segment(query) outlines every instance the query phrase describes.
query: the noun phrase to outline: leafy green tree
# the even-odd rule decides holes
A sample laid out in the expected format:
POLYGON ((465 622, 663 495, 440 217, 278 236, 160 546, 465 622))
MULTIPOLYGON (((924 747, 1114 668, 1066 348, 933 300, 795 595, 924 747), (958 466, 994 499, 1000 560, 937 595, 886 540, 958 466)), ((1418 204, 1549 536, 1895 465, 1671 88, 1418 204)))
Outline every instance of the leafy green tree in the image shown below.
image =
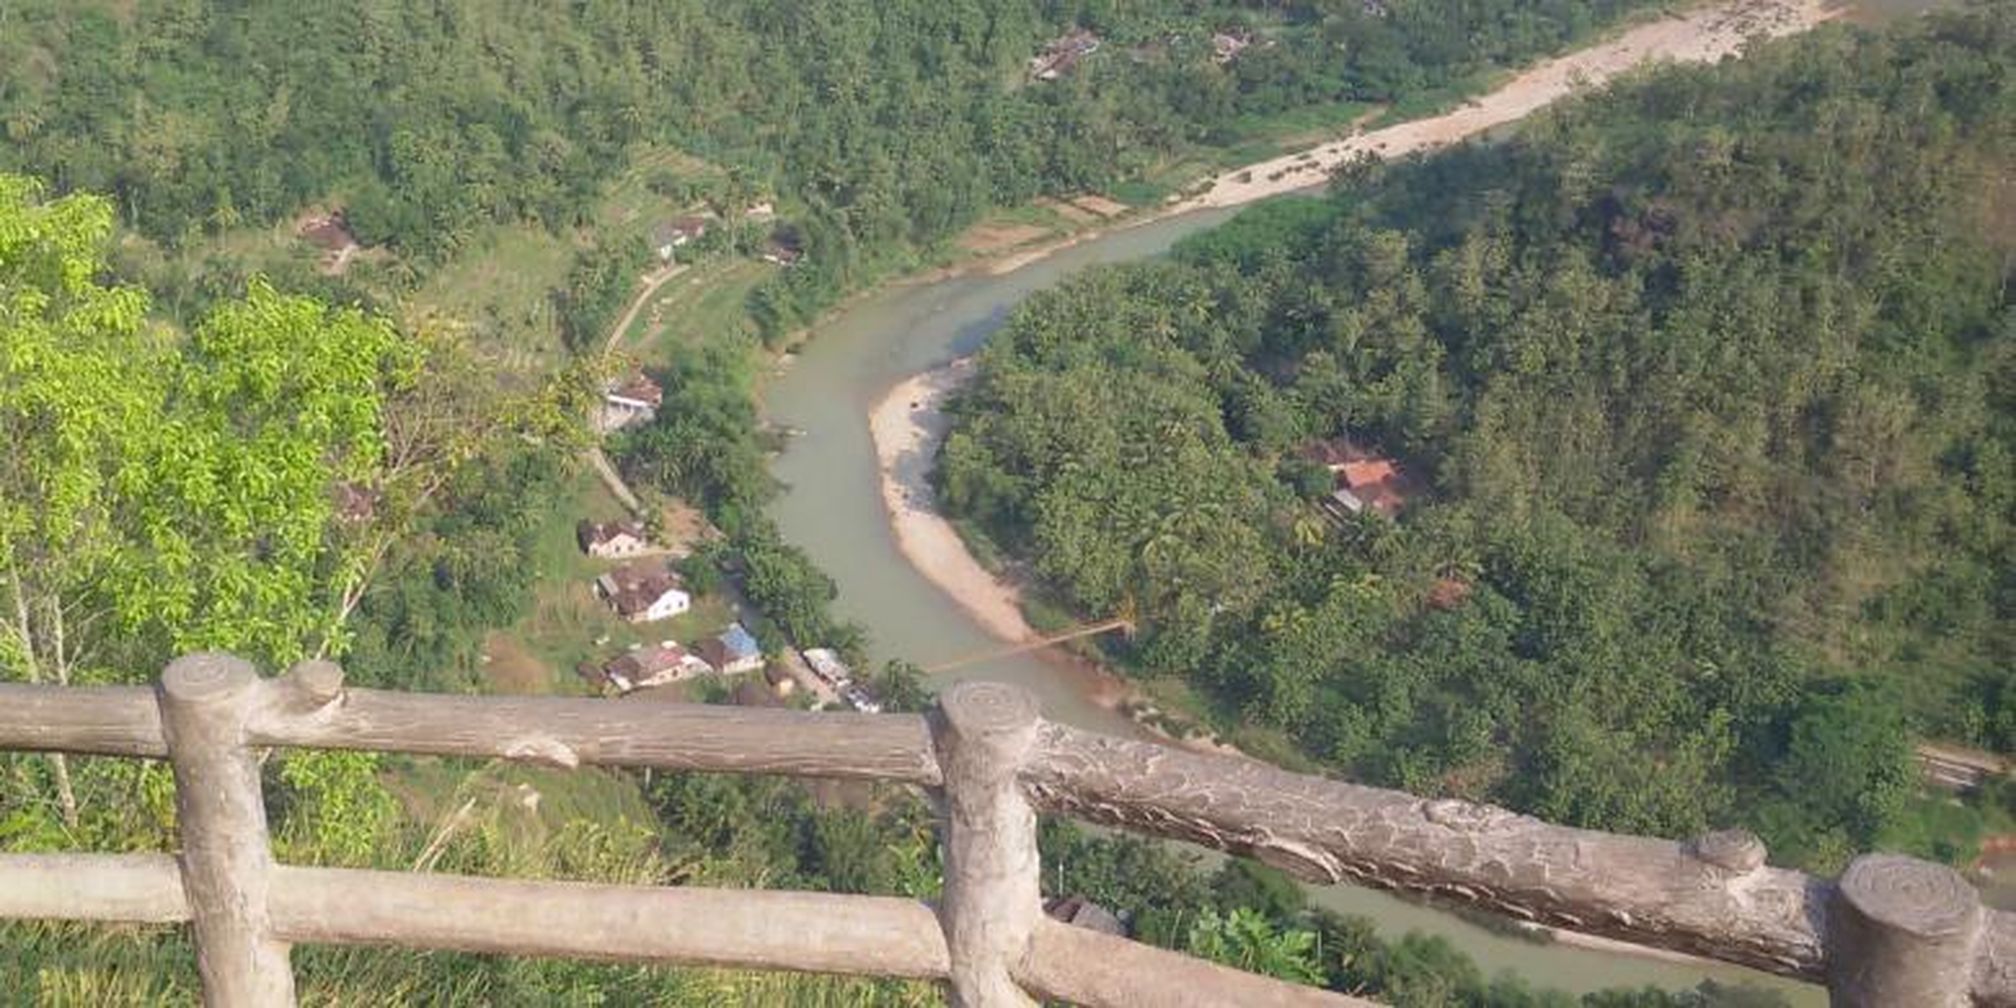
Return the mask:
POLYGON ((1304 984, 1320 984, 1324 977, 1315 962, 1316 934, 1311 930, 1279 929, 1257 910, 1241 907, 1223 915, 1214 910, 1205 910, 1192 925, 1187 944, 1189 953, 1242 969, 1304 984))
POLYGON ((931 697, 924 684, 924 670, 914 663, 898 659, 887 661, 874 681, 874 690, 888 711, 922 712, 931 705, 931 697))
MULTIPOLYGON (((282 294, 256 281, 242 299, 222 303, 192 331, 181 335, 148 321, 143 293, 101 282, 112 214, 107 203, 84 195, 45 201, 32 181, 0 176, 0 424, 15 436, 0 474, 0 572, 4 572, 9 617, 0 633, 0 671, 31 681, 107 681, 152 676, 168 655, 206 649, 232 650, 268 668, 343 645, 342 623, 375 558, 360 530, 370 527, 369 506, 397 465, 388 456, 388 401, 415 386, 423 358, 384 321, 282 294)), ((83 842, 104 842, 122 832, 138 840, 167 825, 158 801, 130 807, 110 794, 162 793, 160 768, 114 761, 95 763, 83 788, 57 756, 48 762, 62 827, 83 842), (85 804, 99 805, 97 821, 84 823, 85 804)), ((378 793, 369 766, 306 760, 352 807, 378 793)), ((9 803, 18 830, 37 803, 9 803)))

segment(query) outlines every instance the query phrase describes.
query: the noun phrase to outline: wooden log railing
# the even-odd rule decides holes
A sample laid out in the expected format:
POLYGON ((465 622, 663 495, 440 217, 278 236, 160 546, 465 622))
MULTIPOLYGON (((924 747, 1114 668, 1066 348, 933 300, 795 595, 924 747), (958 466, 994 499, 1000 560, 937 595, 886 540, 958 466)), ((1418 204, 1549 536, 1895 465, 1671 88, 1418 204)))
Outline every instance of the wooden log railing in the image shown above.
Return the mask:
POLYGON ((1559 827, 1493 807, 1414 796, 1285 772, 1262 764, 1095 735, 1042 721, 1030 696, 1005 684, 965 683, 947 690, 929 716, 822 713, 572 699, 428 695, 345 688, 336 666, 315 661, 270 681, 230 656, 204 653, 173 662, 155 688, 0 685, 0 749, 168 759, 175 773, 180 854, 0 854, 0 917, 191 924, 207 1004, 232 1007, 292 1004, 288 948, 299 943, 353 944, 943 979, 959 1006, 1027 1005, 1031 995, 1091 1005, 1364 1005, 1363 1001, 1254 975, 1049 919, 1040 912, 1034 816, 1049 811, 1252 856, 1311 880, 1355 882, 1465 901, 1525 919, 1825 983, 1836 1006, 2016 1006, 2016 916, 1984 909, 1966 882, 1947 867, 1890 855, 1863 856, 1837 881, 1768 866, 1757 838, 1737 830, 1677 842, 1559 827), (889 780, 925 787, 944 811, 944 894, 937 906, 889 897, 539 882, 282 865, 271 858, 255 757, 262 747, 304 747, 501 758, 570 767, 588 764, 889 780))

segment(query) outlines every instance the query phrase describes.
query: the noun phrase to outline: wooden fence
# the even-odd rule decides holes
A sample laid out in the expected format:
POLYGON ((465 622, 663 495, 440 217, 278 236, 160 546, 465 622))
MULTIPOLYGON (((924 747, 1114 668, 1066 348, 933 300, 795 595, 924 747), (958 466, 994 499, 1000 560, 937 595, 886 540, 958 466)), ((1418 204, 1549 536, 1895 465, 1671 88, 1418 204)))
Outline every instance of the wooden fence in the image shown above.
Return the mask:
POLYGON ((1974 890, 1950 868, 1892 855, 1862 856, 1836 881, 1767 866, 1757 838, 1736 830, 1679 842, 1564 828, 1498 809, 1291 774, 1262 764, 1091 734, 1044 721, 1027 693, 1002 684, 965 683, 947 690, 929 716, 823 713, 575 699, 455 696, 346 689, 336 665, 308 662, 271 681, 233 657, 203 653, 171 663, 155 688, 0 685, 0 748, 168 759, 174 772, 181 850, 178 855, 0 855, 0 917, 191 923, 208 1005, 257 1006, 292 1004, 291 944, 338 943, 945 979, 959 1006, 1026 1005, 1032 995, 1090 1005, 1364 1005, 1364 1001, 1272 980, 1049 919, 1040 910, 1035 814, 1050 811, 1256 857, 1311 881, 1343 880, 1461 900, 1523 919, 1750 966, 1827 985, 1837 1006, 2016 1005, 2016 916, 1983 909, 1974 890), (938 906, 895 898, 811 893, 613 886, 287 866, 271 859, 256 752, 278 746, 501 758, 570 767, 587 764, 888 780, 921 786, 943 800, 944 891, 938 906))

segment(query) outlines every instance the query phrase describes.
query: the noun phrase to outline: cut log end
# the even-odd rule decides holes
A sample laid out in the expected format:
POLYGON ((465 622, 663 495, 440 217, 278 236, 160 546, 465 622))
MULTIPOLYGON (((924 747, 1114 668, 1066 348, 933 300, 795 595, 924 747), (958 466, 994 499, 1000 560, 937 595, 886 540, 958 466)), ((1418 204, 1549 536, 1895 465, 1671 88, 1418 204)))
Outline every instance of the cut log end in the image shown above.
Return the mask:
POLYGON ((167 667, 160 680, 160 687, 164 695, 174 701, 200 703, 223 701, 247 694, 258 685, 259 678, 254 667, 247 661, 222 653, 206 652, 177 658, 167 667))
POLYGON ((954 685, 939 697, 939 706, 948 727, 962 739, 1004 739, 1025 735, 1031 742, 1040 719, 1039 707, 1033 696, 1024 689, 1010 684, 984 681, 970 681, 954 685))
POLYGON ((302 699, 318 707, 334 701, 343 694, 344 674, 340 666, 334 662, 317 659, 299 662, 292 667, 283 680, 289 689, 302 699))
POLYGON ((1857 911, 1871 922, 1927 940, 1951 939, 1972 933, 1980 916, 1979 892, 1950 867, 1896 855, 1871 855, 1856 859, 1839 880, 1840 895, 1857 911))
POLYGON ((1699 860, 1736 874, 1746 874, 1763 866, 1767 858, 1766 845, 1753 833, 1743 828, 1711 832, 1695 838, 1687 844, 1689 852, 1699 860))

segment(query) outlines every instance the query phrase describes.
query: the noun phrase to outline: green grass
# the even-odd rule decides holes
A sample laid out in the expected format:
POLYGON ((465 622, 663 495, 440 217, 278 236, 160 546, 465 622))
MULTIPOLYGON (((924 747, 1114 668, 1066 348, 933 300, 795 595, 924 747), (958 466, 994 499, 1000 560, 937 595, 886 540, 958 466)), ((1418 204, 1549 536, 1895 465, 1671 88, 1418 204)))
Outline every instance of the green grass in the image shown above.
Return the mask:
MULTIPOLYGON (((649 363, 665 361, 681 349, 699 346, 705 341, 749 334, 755 331, 747 313, 748 297, 755 287, 775 272, 776 266, 732 256, 701 264, 660 292, 665 301, 661 322, 649 336, 634 336, 626 345, 649 363)), ((640 314, 640 327, 649 313, 640 314)))
POLYGON ((1475 73, 1442 86, 1408 95, 1386 107, 1376 119, 1367 124, 1367 129, 1377 129, 1409 121, 1436 116, 1455 109, 1474 97, 1490 92, 1516 74, 1510 70, 1495 69, 1475 73))
POLYGON ((466 251, 441 267, 409 299, 418 306, 469 324, 480 346, 500 355, 505 368, 523 374, 544 374, 556 369, 566 358, 550 293, 562 285, 577 249, 571 240, 528 226, 493 226, 481 232, 466 251))
POLYGON ((1237 121, 1228 132, 1237 139, 1228 144, 1194 147, 1171 161, 1147 172, 1140 178, 1114 188, 1115 197, 1136 206, 1155 204, 1173 192, 1179 192, 1210 175, 1299 151, 1348 135, 1352 124, 1368 114, 1375 106, 1353 102, 1334 102, 1301 107, 1269 116, 1248 116, 1237 121))
POLYGON ((650 182, 661 173, 696 182, 724 177, 722 169, 672 148, 650 147, 637 153, 629 166, 608 185, 603 198, 595 213, 596 229, 604 235, 645 235, 659 219, 687 210, 691 204, 679 204, 652 190, 650 182))
POLYGON ((992 225, 1030 225, 1056 230, 1066 230, 1073 224, 1050 207, 1033 203, 991 211, 981 223, 992 225))
POLYGON ((697 596, 690 611, 670 620, 634 625, 619 618, 592 592, 592 580, 617 566, 619 562, 588 557, 579 551, 574 526, 582 517, 603 521, 627 514, 590 470, 585 469, 575 477, 568 506, 555 509, 553 518, 541 529, 530 560, 535 567, 537 587, 531 609, 515 623, 495 629, 509 635, 545 669, 546 689, 566 694, 585 690, 572 671, 582 661, 599 664, 620 654, 631 645, 673 640, 692 648, 700 639, 718 632, 735 618, 728 600, 719 596, 697 596))
POLYGON ((1896 823, 1878 839, 1878 849, 1900 851, 1963 867, 1978 856, 1981 840, 1991 836, 2016 832, 2016 819, 2001 793, 2010 786, 2006 784, 1979 793, 1960 797, 1929 790, 1915 796, 1896 823))
POLYGON ((1265 149, 1262 158, 1289 152, 1326 142, 1344 134, 1353 123, 1374 107, 1364 103, 1344 101, 1309 105, 1266 116, 1243 116, 1235 121, 1230 132, 1242 142, 1230 150, 1247 153, 1265 149))
POLYGON ((454 846, 478 843, 490 848, 483 860, 503 863, 514 877, 538 877, 551 874, 550 868, 568 852, 556 850, 554 841, 567 833, 570 824, 586 820, 606 830, 633 833, 640 842, 656 832, 657 820, 633 776, 620 771, 591 767, 563 770, 500 762, 482 764, 467 760, 415 758, 399 760, 383 777, 387 788, 398 798, 417 834, 414 851, 446 833, 450 852, 438 868, 455 869, 454 846))
POLYGON ((1146 207, 1161 204, 1174 190, 1173 186, 1161 182, 1138 179, 1121 183, 1113 187, 1109 195, 1113 198, 1134 207, 1146 207))

